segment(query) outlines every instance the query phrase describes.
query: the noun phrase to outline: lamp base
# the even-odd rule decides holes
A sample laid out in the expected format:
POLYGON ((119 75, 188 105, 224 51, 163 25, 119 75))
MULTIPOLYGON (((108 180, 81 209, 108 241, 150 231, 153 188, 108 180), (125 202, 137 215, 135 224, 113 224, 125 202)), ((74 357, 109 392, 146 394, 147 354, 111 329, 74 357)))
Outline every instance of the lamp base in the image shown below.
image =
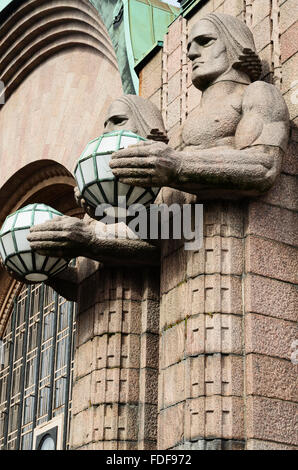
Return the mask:
POLYGON ((40 273, 30 273, 25 276, 25 279, 32 282, 42 282, 47 280, 48 279, 48 275, 40 273))

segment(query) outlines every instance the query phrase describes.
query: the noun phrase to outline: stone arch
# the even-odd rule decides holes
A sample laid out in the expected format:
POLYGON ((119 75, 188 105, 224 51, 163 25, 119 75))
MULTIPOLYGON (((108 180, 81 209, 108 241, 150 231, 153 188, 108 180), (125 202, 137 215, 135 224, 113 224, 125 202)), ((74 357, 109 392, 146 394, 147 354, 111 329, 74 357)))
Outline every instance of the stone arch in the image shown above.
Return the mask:
MULTIPOLYGON (((14 174, 0 190, 0 226, 2 225, 6 217, 11 213, 30 203, 41 202, 49 205, 67 215, 79 217, 83 217, 83 212, 76 204, 73 194, 73 189, 76 183, 70 172, 62 165, 56 162, 49 160, 40 160, 27 165, 14 174)), ((0 263, 0 339, 3 334, 12 308, 14 298, 20 291, 23 284, 12 279, 0 263)))
POLYGON ((27 0, 8 16, 1 26, 1 34, 3 38, 0 44, 0 80, 6 85, 3 91, 6 101, 18 86, 38 65, 57 52, 67 48, 78 46, 94 50, 105 58, 118 71, 117 61, 108 32, 97 11, 90 3, 80 0, 27 0))
POLYGON ((1 164, 0 187, 22 167, 39 159, 52 159, 59 162, 72 172, 76 161, 88 141, 100 135, 106 111, 111 101, 122 94, 121 76, 113 46, 108 31, 98 12, 88 0, 23 0, 19 2, 12 2, 0 14, 0 84, 4 83, 5 87, 0 89, 0 158, 1 164))
MULTIPOLYGON (((117 60, 109 33, 101 16, 89 0, 20 0, 7 2, 7 7, 0 10, 0 84, 5 83, 0 89, 0 225, 8 214, 29 203, 38 200, 53 206, 68 215, 80 215, 73 197, 74 180, 71 174, 75 163, 87 142, 100 134, 104 115, 111 101, 122 94, 121 78, 117 60)), ((6 324, 10 309, 11 301, 20 287, 0 267, 0 337, 6 324)))

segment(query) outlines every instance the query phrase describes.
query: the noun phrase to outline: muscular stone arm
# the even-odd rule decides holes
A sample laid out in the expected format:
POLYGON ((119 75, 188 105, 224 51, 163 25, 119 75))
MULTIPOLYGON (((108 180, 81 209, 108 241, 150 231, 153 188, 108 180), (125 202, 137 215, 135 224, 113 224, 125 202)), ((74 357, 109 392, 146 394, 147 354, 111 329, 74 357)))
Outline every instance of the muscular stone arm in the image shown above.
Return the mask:
POLYGON ((187 150, 183 152, 183 160, 177 175, 177 179, 170 185, 171 187, 192 193, 197 193, 204 189, 204 195, 209 188, 210 197, 216 191, 219 196, 224 192, 226 194, 240 191, 244 195, 257 195, 263 193, 271 187, 279 171, 282 154, 281 150, 277 148, 271 148, 267 146, 259 146, 242 150, 238 150, 223 148, 213 148, 206 150, 200 150, 196 153, 193 149, 188 152, 187 150))
POLYGON ((43 255, 48 256, 62 257, 68 259, 79 257, 86 257, 104 263, 116 265, 136 265, 141 264, 156 265, 159 261, 159 248, 155 246, 137 238, 130 229, 128 229, 124 223, 113 226, 107 226, 102 223, 89 218, 84 219, 83 221, 74 217, 63 216, 55 218, 51 221, 32 227, 28 239, 33 250, 43 255))
POLYGON ((255 82, 247 87, 242 100, 242 117, 237 127, 233 142, 230 146, 218 146, 215 140, 213 147, 209 148, 195 147, 190 145, 181 151, 175 150, 162 143, 145 144, 139 147, 125 149, 114 154, 111 164, 114 174, 120 178, 121 182, 139 186, 167 186, 187 192, 202 195, 206 197, 235 197, 261 194, 270 188, 273 184, 280 171, 282 157, 287 145, 289 129, 289 119, 286 105, 279 91, 273 86, 263 82, 255 82))
POLYGON ((92 243, 86 247, 86 249, 82 256, 101 262, 110 266, 144 265, 149 265, 151 266, 158 265, 160 257, 158 247, 141 240, 115 239, 106 239, 94 238, 92 243))
MULTIPOLYGON (((85 217, 84 221, 73 217, 62 216, 40 225, 34 226, 28 238, 31 244, 32 249, 43 255, 68 258, 85 257, 112 266, 126 266, 143 265, 154 266, 159 264, 160 256, 160 252, 158 247, 139 239, 131 239, 127 236, 129 229, 124 225, 118 228, 118 232, 116 236, 112 237, 110 232, 103 223, 95 221, 89 217, 85 217)), ((77 301, 77 288, 79 272, 79 268, 70 266, 68 268, 56 276, 45 282, 62 296, 68 300, 77 301)))
MULTIPOLYGON (((144 265, 153 266, 159 264, 160 257, 158 248, 140 240, 117 240, 119 239, 110 240, 96 239, 85 248, 85 253, 81 255, 91 259, 99 261, 110 266, 121 266, 144 265)), ((78 268, 70 266, 68 268, 56 276, 45 282, 62 296, 68 300, 77 301, 78 268)))
POLYGON ((280 170, 282 157, 287 145, 289 129, 289 119, 286 105, 279 91, 273 86, 263 82, 255 82, 247 88, 243 98, 242 110, 243 114, 236 131, 234 148, 217 147, 205 150, 188 147, 182 151, 180 167, 178 171, 177 180, 172 186, 176 188, 195 192, 202 187, 211 186, 228 190, 236 190, 246 194, 261 194, 272 186, 280 170))

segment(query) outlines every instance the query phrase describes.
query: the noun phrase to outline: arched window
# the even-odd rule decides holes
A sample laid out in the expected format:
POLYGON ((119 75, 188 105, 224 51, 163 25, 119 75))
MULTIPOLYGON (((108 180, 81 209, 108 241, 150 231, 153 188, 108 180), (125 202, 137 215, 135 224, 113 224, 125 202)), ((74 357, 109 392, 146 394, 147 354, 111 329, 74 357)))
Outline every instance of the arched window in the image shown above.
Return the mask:
POLYGON ((61 415, 60 440, 59 447, 67 450, 71 409, 71 400, 76 304, 65 300, 51 288, 43 284, 37 284, 23 287, 19 295, 14 299, 13 310, 0 344, 0 449, 15 449, 29 450, 34 448, 34 435, 38 429, 61 415))

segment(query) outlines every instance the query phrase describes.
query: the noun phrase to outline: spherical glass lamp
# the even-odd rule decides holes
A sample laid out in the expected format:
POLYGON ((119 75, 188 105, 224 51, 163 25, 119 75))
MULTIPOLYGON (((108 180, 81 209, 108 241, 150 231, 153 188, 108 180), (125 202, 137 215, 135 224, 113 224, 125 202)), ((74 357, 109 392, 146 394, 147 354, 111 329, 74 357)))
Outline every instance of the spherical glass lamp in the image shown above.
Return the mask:
POLYGON ((4 265, 26 280, 32 282, 42 282, 55 275, 65 269, 69 263, 69 260, 53 257, 44 256, 32 251, 27 237, 30 231, 30 227, 50 220, 57 216, 63 215, 56 210, 44 204, 31 204, 15 212, 7 217, 0 231, 0 252, 4 265))
POLYGON ((109 204, 113 207, 112 211, 106 208, 105 213, 119 218, 127 215, 127 208, 133 204, 141 204, 146 207, 154 201, 160 189, 161 188, 144 188, 132 186, 121 183, 113 174, 109 164, 112 153, 119 150, 146 140, 130 131, 122 130, 104 134, 90 142, 79 159, 74 172, 78 187, 83 197, 89 205, 95 208, 99 205, 104 203, 109 204), (118 197, 126 197, 126 206, 123 208, 118 205, 118 197))

